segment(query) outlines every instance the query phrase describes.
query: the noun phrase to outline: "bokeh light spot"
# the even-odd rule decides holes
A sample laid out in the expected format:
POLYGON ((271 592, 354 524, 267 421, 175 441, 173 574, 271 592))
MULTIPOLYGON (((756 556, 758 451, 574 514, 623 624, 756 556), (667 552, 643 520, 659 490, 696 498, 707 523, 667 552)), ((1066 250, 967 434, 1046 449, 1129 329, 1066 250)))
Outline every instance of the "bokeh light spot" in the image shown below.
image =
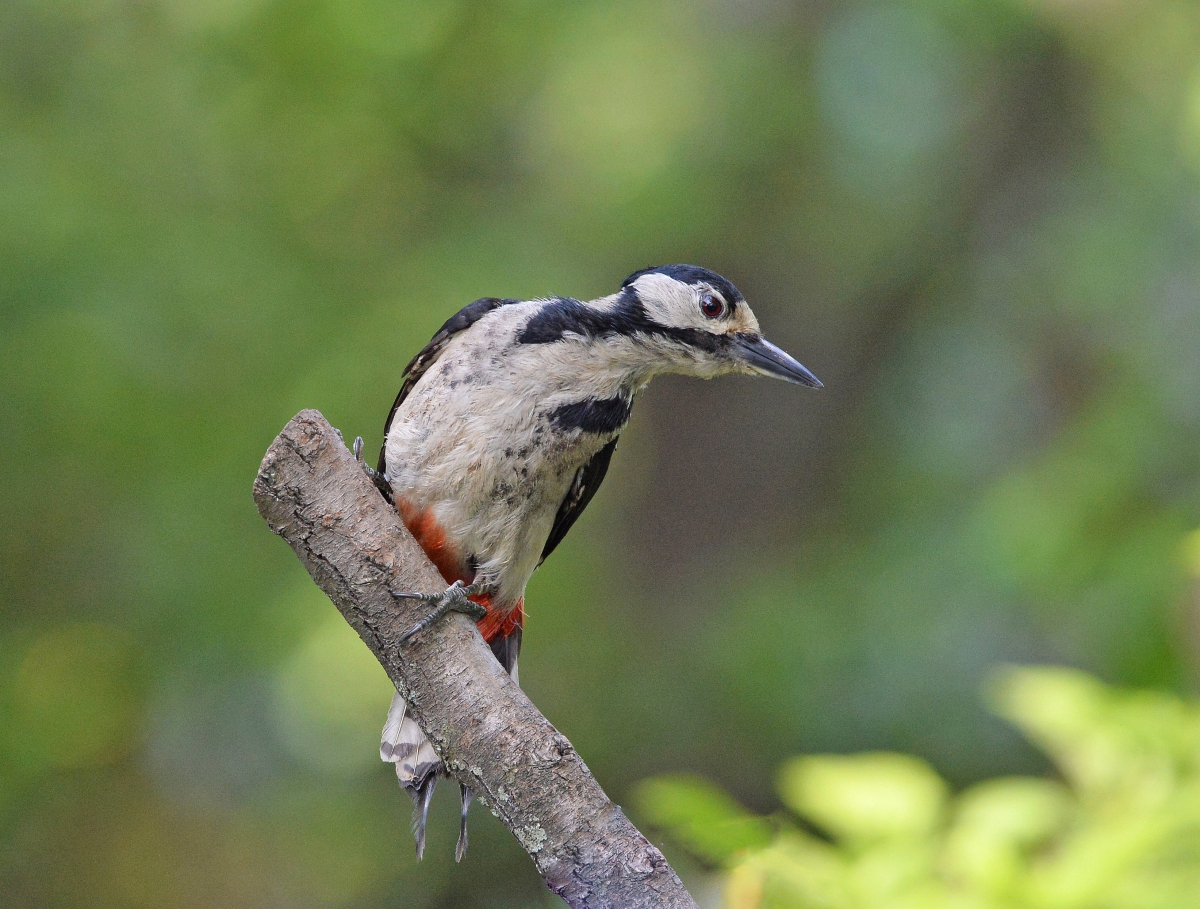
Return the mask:
POLYGON ((683 138, 713 116, 705 107, 708 88, 706 57, 684 31, 664 22, 647 23, 637 31, 628 30, 617 16, 594 17, 577 39, 563 47, 561 65, 555 66, 535 106, 526 137, 529 156, 571 194, 587 196, 595 203, 615 204, 638 190, 670 164, 683 138), (670 31, 670 40, 663 40, 662 30, 670 31))
POLYGON ((198 683, 184 678, 166 687, 150 711, 145 759, 149 775, 172 802, 204 809, 227 809, 247 802, 286 770, 286 756, 280 751, 269 724, 270 710, 266 679, 256 674, 198 683))
POLYGON ((61 625, 44 633, 29 647, 16 672, 13 690, 14 719, 13 750, 30 761, 65 768, 87 767, 112 762, 124 754, 129 747, 138 710, 135 646, 121 630, 100 624, 61 625))
POLYGON ((938 328, 910 347, 907 360, 885 392, 894 399, 888 408, 907 455, 922 471, 963 480, 983 478, 1030 445, 1036 418, 1027 357, 1021 347, 999 333, 975 325, 938 328))
POLYGON ((815 80, 821 113, 852 149, 877 161, 881 166, 906 164, 919 155, 932 151, 951 136, 966 109, 962 94, 963 66, 956 45, 935 20, 919 11, 899 8, 861 8, 834 22, 821 38, 816 59, 815 80))
POLYGON ((274 714, 280 739, 293 757, 311 769, 337 775, 357 774, 377 765, 379 736, 394 689, 372 653, 331 605, 328 619, 303 641, 274 678, 274 714))

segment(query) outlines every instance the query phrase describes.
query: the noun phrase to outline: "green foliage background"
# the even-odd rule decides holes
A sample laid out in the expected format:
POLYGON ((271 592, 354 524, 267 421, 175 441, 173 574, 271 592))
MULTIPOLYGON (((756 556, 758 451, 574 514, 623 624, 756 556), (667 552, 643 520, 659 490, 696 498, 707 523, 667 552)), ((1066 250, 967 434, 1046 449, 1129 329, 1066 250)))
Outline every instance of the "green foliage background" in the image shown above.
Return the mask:
POLYGON ((1200 905, 1200 714, 1197 704, 1150 691, 1115 691, 1074 670, 1025 668, 1006 672, 993 687, 994 706, 1051 756, 1063 780, 1011 776, 982 782, 951 799, 946 783, 924 760, 890 753, 796 757, 782 767, 777 785, 784 804, 796 814, 762 818, 749 813, 712 784, 695 777, 659 777, 642 785, 637 799, 647 817, 698 856, 726 870, 721 889, 729 909, 907 909, 1186 909, 1200 905))
POLYGON ((295 411, 312 406, 374 448, 405 361, 454 310, 478 296, 601 295, 650 262, 693 261, 721 271, 743 289, 768 333, 827 383, 819 395, 767 382, 658 382, 639 404, 601 496, 532 585, 521 682, 619 801, 644 777, 697 772, 762 816, 775 810, 774 769, 793 754, 899 750, 927 760, 954 789, 994 776, 1046 771, 1043 757, 976 702, 980 683, 999 662, 1052 662, 1081 667, 1107 681, 1187 692, 1196 684, 1200 623, 1180 541, 1200 522, 1200 11, 1193 3, 1030 0, 895 0, 875 3, 312 0, 9 0, 0 6, 0 402, 5 420, 0 537, 0 892, 5 906, 353 907, 549 905, 526 857, 486 813, 478 811, 467 862, 453 866, 453 798, 439 803, 426 862, 412 862, 406 802, 375 755, 388 689, 382 673, 254 512, 249 487, 264 448, 295 411))

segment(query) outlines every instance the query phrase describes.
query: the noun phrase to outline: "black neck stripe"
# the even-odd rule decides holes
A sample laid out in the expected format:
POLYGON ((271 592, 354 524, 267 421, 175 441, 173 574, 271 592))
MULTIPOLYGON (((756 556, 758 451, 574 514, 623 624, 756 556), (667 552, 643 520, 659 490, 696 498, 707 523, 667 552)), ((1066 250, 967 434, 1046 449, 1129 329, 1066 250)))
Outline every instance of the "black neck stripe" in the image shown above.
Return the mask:
POLYGON ((588 399, 559 406, 547 414, 551 424, 560 430, 567 431, 577 429, 590 433, 605 435, 617 432, 628 422, 632 406, 632 400, 624 395, 607 399, 588 399))

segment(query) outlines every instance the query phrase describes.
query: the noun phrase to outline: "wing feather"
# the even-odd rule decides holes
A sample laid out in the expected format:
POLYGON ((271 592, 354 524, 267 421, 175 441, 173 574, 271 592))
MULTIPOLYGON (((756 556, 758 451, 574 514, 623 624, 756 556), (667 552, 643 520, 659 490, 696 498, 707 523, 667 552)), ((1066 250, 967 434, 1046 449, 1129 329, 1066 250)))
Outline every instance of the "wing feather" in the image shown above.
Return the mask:
POLYGON ((407 365, 402 372, 402 385, 386 420, 383 434, 384 442, 380 453, 377 470, 381 474, 386 474, 386 439, 396 413, 413 388, 438 358, 454 336, 465 330, 489 313, 502 306, 517 303, 521 301, 505 298, 481 298, 467 305, 449 319, 407 365))
POLYGON ((564 538, 593 497, 604 479, 617 443, 617 438, 613 438, 585 465, 577 472, 570 488, 556 515, 552 528, 542 553, 539 565, 549 556, 564 538))

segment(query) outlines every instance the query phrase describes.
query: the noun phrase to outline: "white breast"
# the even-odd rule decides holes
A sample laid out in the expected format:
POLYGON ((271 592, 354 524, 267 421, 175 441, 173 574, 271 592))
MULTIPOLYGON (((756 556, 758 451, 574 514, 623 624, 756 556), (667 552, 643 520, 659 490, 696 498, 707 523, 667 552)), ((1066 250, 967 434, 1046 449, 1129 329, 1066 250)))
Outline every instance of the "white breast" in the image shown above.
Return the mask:
POLYGON ((579 339, 535 345, 513 343, 517 330, 543 302, 533 301, 500 307, 451 340, 396 413, 386 440, 386 464, 394 494, 422 511, 428 510, 460 553, 477 561, 476 581, 498 586, 497 605, 515 604, 537 566, 557 512, 577 472, 614 436, 556 428, 546 415, 558 406, 590 398, 607 398, 634 393, 634 377, 602 348, 579 339))

